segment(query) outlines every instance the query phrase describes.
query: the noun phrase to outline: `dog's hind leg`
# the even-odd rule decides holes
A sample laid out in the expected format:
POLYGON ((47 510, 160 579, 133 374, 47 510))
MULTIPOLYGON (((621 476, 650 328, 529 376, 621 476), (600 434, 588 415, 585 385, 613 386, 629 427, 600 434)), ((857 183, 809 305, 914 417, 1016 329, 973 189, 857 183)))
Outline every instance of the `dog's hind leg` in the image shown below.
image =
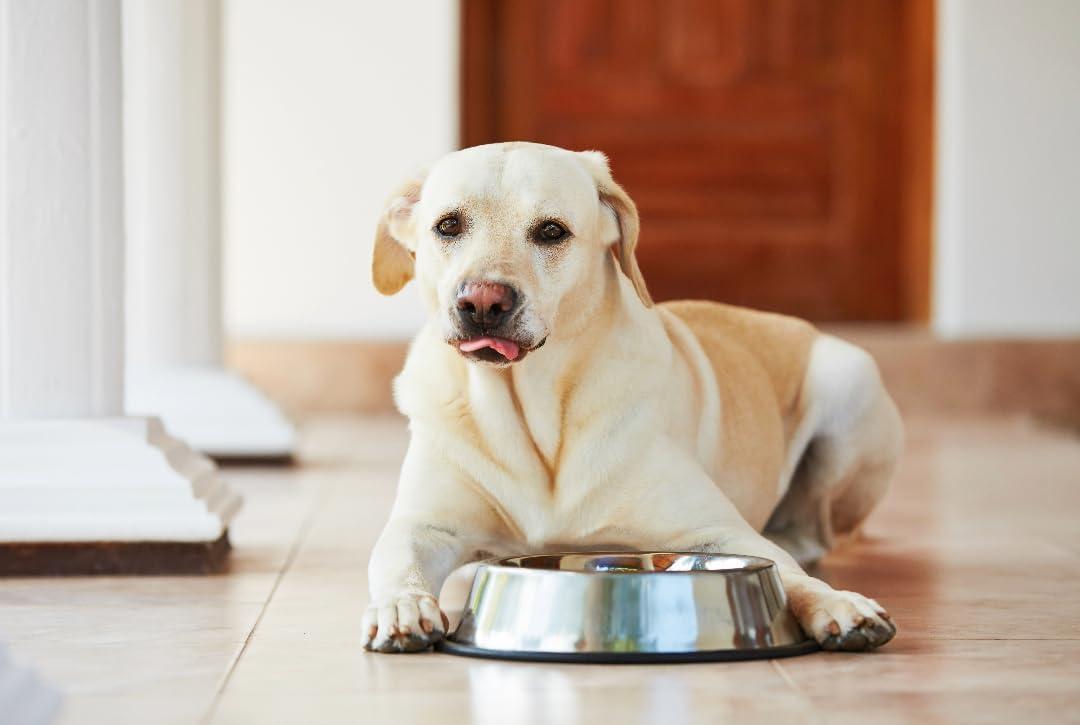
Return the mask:
POLYGON ((884 389, 875 362, 865 351, 827 334, 816 339, 804 383, 803 395, 806 405, 800 433, 795 436, 796 446, 802 438, 802 450, 791 451, 796 463, 785 493, 765 526, 764 533, 804 565, 817 561, 834 546, 839 536, 853 533, 885 494, 902 449, 903 430, 897 409, 884 389))

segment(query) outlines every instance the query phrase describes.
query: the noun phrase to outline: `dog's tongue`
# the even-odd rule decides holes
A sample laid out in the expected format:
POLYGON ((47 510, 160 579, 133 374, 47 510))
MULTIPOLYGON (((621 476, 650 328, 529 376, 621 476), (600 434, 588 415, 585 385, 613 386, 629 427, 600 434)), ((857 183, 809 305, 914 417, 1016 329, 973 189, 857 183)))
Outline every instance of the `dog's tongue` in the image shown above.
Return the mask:
POLYGON ((479 337, 459 343, 459 349, 464 352, 471 352, 489 347, 500 353, 503 357, 510 361, 515 360, 519 354, 519 346, 512 341, 506 339, 494 337, 479 337))

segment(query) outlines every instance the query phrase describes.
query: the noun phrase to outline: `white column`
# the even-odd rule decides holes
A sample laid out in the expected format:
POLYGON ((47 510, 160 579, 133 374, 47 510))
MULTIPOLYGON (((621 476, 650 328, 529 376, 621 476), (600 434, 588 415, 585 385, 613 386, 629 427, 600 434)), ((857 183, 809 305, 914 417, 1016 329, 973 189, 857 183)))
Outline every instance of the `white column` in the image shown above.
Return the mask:
POLYGON ((119 0, 0 0, 0 542, 212 542, 222 538, 239 501, 218 479, 211 462, 169 437, 153 419, 123 418, 124 278, 121 114, 121 24, 119 0))
POLYGON ((203 452, 222 457, 286 457, 292 454, 295 430, 275 406, 250 384, 223 368, 222 340, 220 111, 221 33, 219 0, 124 0, 124 95, 126 199, 128 242, 128 410, 160 416, 171 431, 203 452))
POLYGON ((119 47, 115 35, 118 20, 114 5, 6 0, 0 8, 0 160, 3 175, 0 196, 0 417, 11 418, 119 415, 122 411, 122 339, 123 261, 120 183, 119 47))

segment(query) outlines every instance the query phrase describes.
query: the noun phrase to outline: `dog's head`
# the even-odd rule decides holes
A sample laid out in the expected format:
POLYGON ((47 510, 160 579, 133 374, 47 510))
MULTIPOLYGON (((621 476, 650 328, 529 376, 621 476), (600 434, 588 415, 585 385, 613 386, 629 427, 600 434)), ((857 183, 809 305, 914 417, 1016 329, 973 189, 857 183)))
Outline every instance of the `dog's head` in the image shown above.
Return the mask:
POLYGON ((611 177, 605 155, 594 151, 576 152, 532 143, 505 143, 470 148, 446 156, 425 175, 404 183, 389 199, 377 229, 372 268, 375 287, 384 294, 394 294, 415 276, 431 313, 437 317, 446 341, 470 360, 506 366, 541 346, 552 332, 577 328, 594 310, 589 308, 613 244, 620 267, 645 305, 652 305, 634 255, 638 234, 638 214, 632 201, 611 177))

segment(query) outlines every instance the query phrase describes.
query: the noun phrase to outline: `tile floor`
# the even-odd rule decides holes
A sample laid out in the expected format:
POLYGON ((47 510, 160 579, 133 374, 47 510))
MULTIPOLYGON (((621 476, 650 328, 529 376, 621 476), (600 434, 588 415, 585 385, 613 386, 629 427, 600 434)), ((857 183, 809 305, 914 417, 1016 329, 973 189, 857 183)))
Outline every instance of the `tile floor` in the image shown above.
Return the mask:
MULTIPOLYGON (((246 508, 233 529, 234 550, 229 574, 205 578, 0 579, 0 634, 16 655, 66 692, 65 723, 473 722, 484 723, 703 722, 1051 722, 1080 721, 1080 439, 1019 420, 909 421, 909 448, 896 486, 867 526, 867 540, 829 556, 820 574, 838 586, 860 590, 886 603, 902 628, 896 640, 873 655, 819 654, 779 661, 653 666, 538 665, 459 659, 447 655, 391 656, 366 654, 359 646, 359 617, 366 599, 365 560, 391 501, 398 462, 405 446, 404 425, 396 418, 311 421, 305 428, 303 464, 294 468, 226 469, 226 475, 246 496, 246 508)), ((459 581, 449 596, 461 599, 465 582, 459 581)))

